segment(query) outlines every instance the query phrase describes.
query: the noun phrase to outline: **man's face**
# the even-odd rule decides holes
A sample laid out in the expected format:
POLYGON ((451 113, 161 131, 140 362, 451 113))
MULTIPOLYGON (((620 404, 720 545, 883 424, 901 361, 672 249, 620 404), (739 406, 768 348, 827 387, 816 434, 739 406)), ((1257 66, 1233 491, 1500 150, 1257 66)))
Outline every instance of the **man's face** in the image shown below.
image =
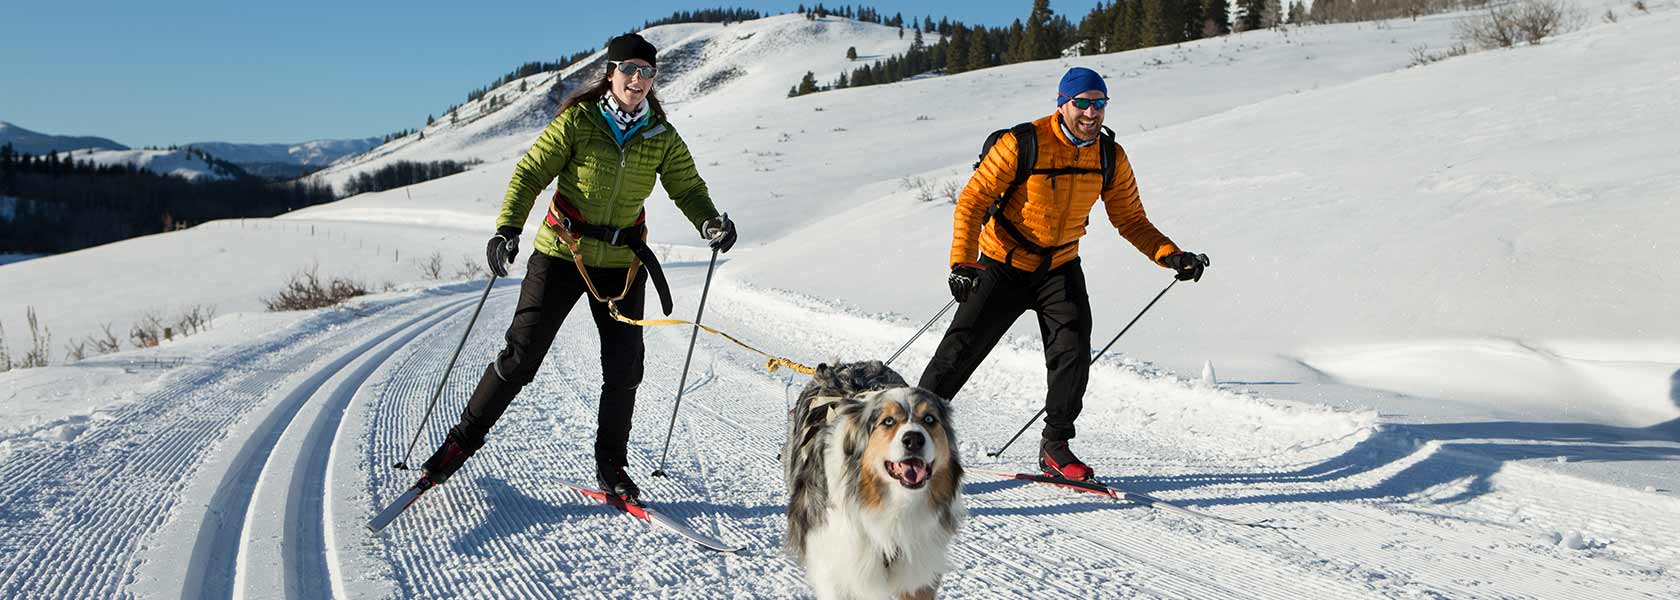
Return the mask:
MULTIPOLYGON (((1092 105, 1084 109, 1079 109, 1074 101, 1070 100, 1059 107, 1058 111, 1063 121, 1075 136, 1083 140, 1093 140, 1098 137, 1105 118, 1105 109, 1092 105)), ((1103 99, 1107 97, 1105 93, 1097 90, 1089 90, 1075 96, 1075 98, 1092 99, 1103 99)))

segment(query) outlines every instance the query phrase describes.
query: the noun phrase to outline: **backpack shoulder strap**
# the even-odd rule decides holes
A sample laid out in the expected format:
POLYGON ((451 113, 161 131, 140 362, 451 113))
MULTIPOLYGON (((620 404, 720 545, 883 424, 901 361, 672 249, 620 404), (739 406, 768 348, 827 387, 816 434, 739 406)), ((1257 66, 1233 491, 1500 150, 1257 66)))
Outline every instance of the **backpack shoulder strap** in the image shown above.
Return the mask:
POLYGON ((1113 131, 1106 126, 1103 126, 1099 137, 1100 141, 1100 155, 1104 189, 1107 189, 1112 182, 1116 169, 1118 145, 1113 131))
POLYGON ((1036 135, 1036 128, 1030 121, 1016 125, 1010 129, 1016 140, 1018 152, 1016 172, 1010 192, 1013 192, 1013 188, 1026 182, 1036 166, 1037 151, 1038 147, 1036 135))

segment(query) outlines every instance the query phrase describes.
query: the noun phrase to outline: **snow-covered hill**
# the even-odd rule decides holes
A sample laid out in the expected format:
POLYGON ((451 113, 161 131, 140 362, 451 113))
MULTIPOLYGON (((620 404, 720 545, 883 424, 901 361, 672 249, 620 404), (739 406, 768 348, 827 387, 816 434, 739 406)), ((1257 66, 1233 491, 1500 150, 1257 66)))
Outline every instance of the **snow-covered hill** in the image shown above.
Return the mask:
MULTIPOLYGON (((642 33, 661 50, 658 94, 669 111, 726 112, 742 104, 777 104, 808 70, 815 73, 819 81, 828 81, 861 63, 845 59, 846 48, 856 46, 861 61, 882 58, 908 50, 911 40, 901 39, 896 28, 842 19, 807 20, 799 15, 783 15, 734 24, 679 24, 656 27, 642 33)), ((392 141, 312 176, 341 188, 355 174, 373 170, 396 161, 425 161, 440 160, 501 162, 520 157, 537 134, 549 123, 566 94, 593 84, 601 76, 605 52, 596 53, 559 72, 544 73, 509 82, 443 116, 417 134, 392 141)))
POLYGON ((337 140, 317 140, 293 144, 247 144, 220 142, 197 142, 186 145, 204 150, 216 157, 237 164, 248 172, 257 175, 276 178, 295 177, 327 166, 339 160, 366 152, 380 145, 380 138, 362 138, 337 140))
POLYGON ((0 145, 11 144, 16 151, 38 155, 44 155, 54 151, 62 152, 81 149, 101 149, 124 150, 128 147, 106 138, 87 136, 61 136, 40 133, 26 129, 5 121, 0 121, 0 145))
MULTIPOLYGON (((963 181, 986 132, 1050 112, 1055 82, 1070 65, 1092 66, 1110 78, 1109 122, 1131 155, 1152 220, 1181 244, 1214 258, 1204 281, 1177 285, 1095 367, 1076 446, 1108 480, 1221 516, 1267 520, 1286 529, 1252 530, 987 478, 978 469, 1033 469, 1029 451, 984 457, 1042 404, 1043 358, 1029 317, 955 400, 972 517, 952 551, 951 598, 1670 598, 1680 580, 1680 325, 1676 324, 1680 166, 1675 2, 1666 1, 1543 43, 1409 68, 1412 47, 1448 47, 1457 16, 1252 32, 1165 48, 1039 62, 788 99, 784 90, 807 70, 831 79, 848 44, 871 56, 898 42, 865 25, 778 17, 740 24, 664 26, 645 33, 662 48, 711 58, 666 71, 671 110, 718 202, 741 226, 741 241, 719 266, 705 312, 707 323, 803 362, 887 357, 944 303, 951 205, 921 198, 963 181), (883 45, 873 49, 835 34, 845 28, 883 45), (1211 358, 1219 381, 1193 378, 1211 358)), ((364 534, 360 524, 413 476, 394 470, 484 285, 422 283, 416 257, 477 264, 514 163, 551 113, 554 73, 504 87, 505 100, 331 169, 328 181, 393 160, 485 159, 460 175, 260 220, 223 222, 0 267, 0 320, 14 349, 26 304, 63 340, 184 303, 215 302, 223 315, 213 332, 80 364, 0 374, 0 448, 0 554, 0 596, 799 597, 808 591, 780 548, 785 498, 775 457, 795 376, 763 373, 761 358, 703 336, 675 430, 670 479, 644 477, 649 497, 706 532, 748 545, 744 556, 711 556, 564 491, 554 479, 587 479, 600 368, 592 323, 573 314, 539 374, 466 469, 381 536, 364 534), (258 302, 292 270, 319 262, 321 271, 409 289, 306 315, 261 314, 258 302)), ((1104 227, 1099 213, 1082 248, 1100 344, 1119 330, 1170 278, 1104 227)), ((685 328, 652 328, 632 447, 634 473, 654 468, 689 337, 685 328)), ((420 446, 433 444, 496 349, 515 299, 509 281, 492 292, 420 446)), ((705 276, 704 248, 658 191, 648 211, 683 316, 693 314, 705 276)), ((913 379, 936 345, 938 325, 894 364, 913 379)), ((598 74, 587 62, 558 76, 598 74)))
POLYGON ((79 162, 87 161, 97 165, 132 165, 158 174, 171 175, 188 179, 210 178, 215 179, 231 179, 237 177, 236 169, 231 169, 212 161, 221 157, 186 148, 174 150, 87 150, 70 152, 68 156, 79 162))

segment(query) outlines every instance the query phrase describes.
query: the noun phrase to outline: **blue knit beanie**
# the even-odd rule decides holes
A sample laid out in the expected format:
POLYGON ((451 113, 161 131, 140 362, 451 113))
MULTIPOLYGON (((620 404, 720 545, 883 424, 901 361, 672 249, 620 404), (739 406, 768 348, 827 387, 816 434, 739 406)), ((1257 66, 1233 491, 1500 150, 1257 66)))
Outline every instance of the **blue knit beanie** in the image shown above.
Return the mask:
POLYGON ((1064 104, 1079 94, 1092 90, 1100 91, 1106 96, 1108 91, 1102 77, 1093 70, 1082 67, 1074 67, 1069 70, 1061 80, 1058 89, 1057 106, 1064 104))

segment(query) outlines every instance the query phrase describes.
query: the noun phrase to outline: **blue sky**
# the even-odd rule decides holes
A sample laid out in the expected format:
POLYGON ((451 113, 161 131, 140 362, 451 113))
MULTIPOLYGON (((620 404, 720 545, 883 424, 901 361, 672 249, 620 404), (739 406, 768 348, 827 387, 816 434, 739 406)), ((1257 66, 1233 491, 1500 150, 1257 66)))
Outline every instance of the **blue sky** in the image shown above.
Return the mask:
MULTIPOLYGON (((679 10, 738 5, 768 13, 790 11, 801 2, 640 1, 630 2, 295 2, 98 2, 93 1, 8 2, 0 45, 0 119, 46 134, 103 136, 134 147, 207 141, 284 142, 374 136, 423 125, 425 118, 464 100, 466 94, 527 61, 548 60, 600 45, 608 38, 679 10)), ((935 0, 919 2, 863 2, 889 15, 897 12, 999 26, 1026 15, 1031 0, 988 1, 935 0)), ((1097 0, 1051 0, 1052 9, 1075 20, 1090 10, 1097 0)))

